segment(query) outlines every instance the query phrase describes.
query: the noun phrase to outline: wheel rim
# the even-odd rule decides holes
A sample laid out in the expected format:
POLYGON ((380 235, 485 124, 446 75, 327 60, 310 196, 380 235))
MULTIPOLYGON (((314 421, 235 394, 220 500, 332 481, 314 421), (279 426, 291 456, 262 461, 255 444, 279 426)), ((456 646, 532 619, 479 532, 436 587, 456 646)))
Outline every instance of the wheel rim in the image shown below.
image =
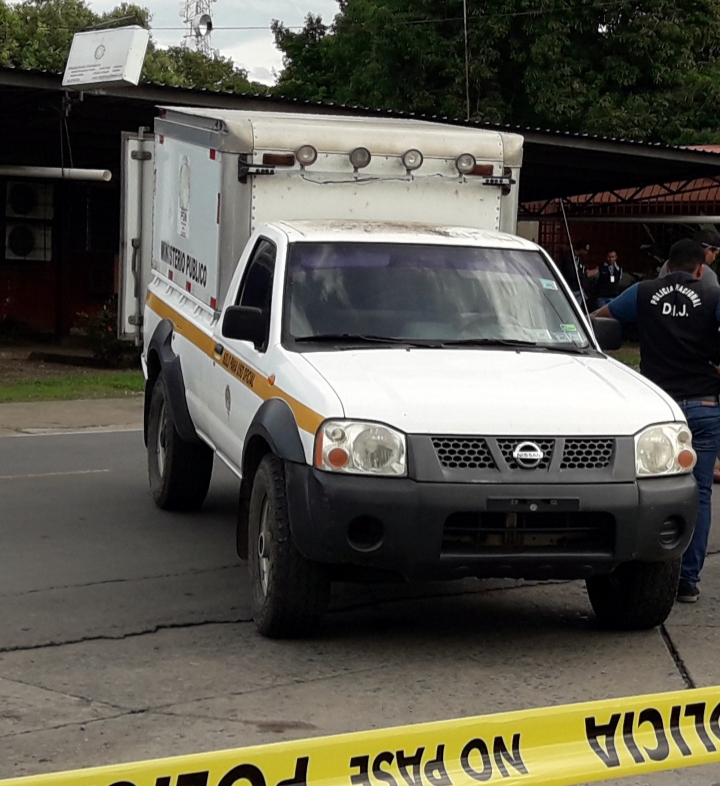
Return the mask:
POLYGON ((264 596, 267 595, 269 579, 270 558, 269 555, 270 533, 269 524, 269 506, 267 497, 265 497, 262 504, 257 549, 257 559, 260 584, 264 596))
POLYGON ((168 422, 165 402, 162 401, 158 418, 159 423, 156 440, 156 451, 158 470, 161 477, 164 477, 165 466, 166 464, 167 422, 168 422))

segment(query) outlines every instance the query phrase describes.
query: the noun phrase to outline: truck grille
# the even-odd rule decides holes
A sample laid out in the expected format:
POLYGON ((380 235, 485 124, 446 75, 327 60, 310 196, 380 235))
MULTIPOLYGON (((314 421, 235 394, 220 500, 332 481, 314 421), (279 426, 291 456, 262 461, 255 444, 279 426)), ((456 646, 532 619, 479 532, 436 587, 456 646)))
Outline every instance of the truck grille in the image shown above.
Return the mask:
POLYGON ((588 551, 611 551, 614 544, 614 518, 610 513, 596 512, 548 512, 528 513, 476 512, 456 512, 447 518, 444 525, 442 554, 466 555, 504 552, 511 553, 520 551, 529 552, 578 553, 588 551))
POLYGON ((574 469, 578 470, 593 469, 605 469, 610 465, 614 450, 614 439, 566 439, 560 469, 574 469))
POLYGON ((442 467, 454 469, 496 469, 495 463, 485 440, 474 437, 433 437, 432 443, 442 467))
MULTIPOLYGON (((518 445, 529 440, 516 438, 501 438, 496 441, 508 467, 512 470, 517 470, 521 468, 513 457, 513 452, 518 445)), ((554 449, 555 441, 551 439, 532 439, 530 441, 539 447, 544 454, 543 458, 535 469, 545 470, 549 467, 554 449)))
MULTIPOLYGON (((450 436, 434 436, 431 442, 441 465, 448 469, 494 470, 498 469, 486 439, 475 436, 458 437, 450 436)), ((565 438, 560 466, 560 470, 603 470, 611 465, 615 450, 615 440, 611 438, 565 438)), ((513 456, 514 449, 523 442, 531 442, 537 445, 544 454, 543 458, 535 469, 547 470, 551 463, 556 445, 556 439, 513 438, 497 438, 496 442, 505 463, 510 470, 522 470, 513 456)))

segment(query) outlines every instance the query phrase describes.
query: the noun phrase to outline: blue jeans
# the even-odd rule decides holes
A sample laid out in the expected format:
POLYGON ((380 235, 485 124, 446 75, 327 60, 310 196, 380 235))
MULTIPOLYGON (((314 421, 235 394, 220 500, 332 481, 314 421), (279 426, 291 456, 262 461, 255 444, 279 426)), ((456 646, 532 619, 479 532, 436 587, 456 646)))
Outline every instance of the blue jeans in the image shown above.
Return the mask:
POLYGON ((705 405, 700 401, 681 401, 679 403, 686 416, 692 435, 692 444, 697 454, 697 462, 693 472, 698 485, 699 495, 699 506, 694 534, 690 544, 682 559, 681 581, 694 585, 698 582, 705 558, 712 517, 711 500, 715 459, 720 449, 720 405, 705 405))
POLYGON ((597 297, 596 302, 598 310, 599 309, 610 303, 613 299, 614 298, 606 297, 597 297))

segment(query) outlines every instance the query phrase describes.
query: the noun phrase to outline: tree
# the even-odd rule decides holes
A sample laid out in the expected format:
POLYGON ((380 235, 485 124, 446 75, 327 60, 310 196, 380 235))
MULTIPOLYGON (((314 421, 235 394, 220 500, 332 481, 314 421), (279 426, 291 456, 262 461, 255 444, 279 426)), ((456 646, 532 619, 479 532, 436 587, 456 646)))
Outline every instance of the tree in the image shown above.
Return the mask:
MULTIPOLYGON (((98 15, 91 10, 84 0, 27 0, 12 6, 5 0, 0 0, 0 65, 20 67, 55 72, 63 72, 74 33, 114 20, 126 19, 125 24, 137 24, 150 29, 151 16, 148 9, 123 1, 111 11, 98 15)), ((143 78, 149 81, 177 86, 229 90, 239 92, 266 92, 266 87, 248 81, 247 72, 235 66, 231 60, 222 57, 212 58, 178 47, 161 49, 151 39, 143 68, 143 78)))
POLYGON ((178 47, 159 49, 153 45, 148 50, 142 77, 152 82, 184 87, 191 87, 240 92, 267 93, 267 87, 249 81, 245 70, 236 67, 231 60, 223 57, 209 58, 202 53, 178 47))
MULTIPOLYGON (((720 113, 715 96, 720 85, 720 2, 711 0, 468 0, 468 27, 470 115, 474 119, 672 143, 700 143, 720 140, 720 113)), ((276 42, 283 53, 285 67, 275 92, 296 97, 465 118, 465 49, 462 0, 340 0, 340 11, 330 27, 318 17, 308 16, 304 30, 295 33, 276 21, 273 26, 276 42)))

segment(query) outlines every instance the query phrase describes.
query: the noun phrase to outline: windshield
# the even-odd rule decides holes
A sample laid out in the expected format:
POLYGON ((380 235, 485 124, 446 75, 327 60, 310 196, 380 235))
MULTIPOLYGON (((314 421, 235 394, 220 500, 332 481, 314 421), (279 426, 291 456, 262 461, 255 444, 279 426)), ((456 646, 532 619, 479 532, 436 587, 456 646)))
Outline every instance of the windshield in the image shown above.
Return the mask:
POLYGON ((436 345, 456 342, 486 344, 506 342, 568 349, 589 347, 587 336, 543 256, 539 252, 458 246, 336 242, 330 243, 297 243, 291 246, 288 262, 284 340, 313 344, 328 340, 340 342, 353 339, 376 346, 381 341, 436 345))

